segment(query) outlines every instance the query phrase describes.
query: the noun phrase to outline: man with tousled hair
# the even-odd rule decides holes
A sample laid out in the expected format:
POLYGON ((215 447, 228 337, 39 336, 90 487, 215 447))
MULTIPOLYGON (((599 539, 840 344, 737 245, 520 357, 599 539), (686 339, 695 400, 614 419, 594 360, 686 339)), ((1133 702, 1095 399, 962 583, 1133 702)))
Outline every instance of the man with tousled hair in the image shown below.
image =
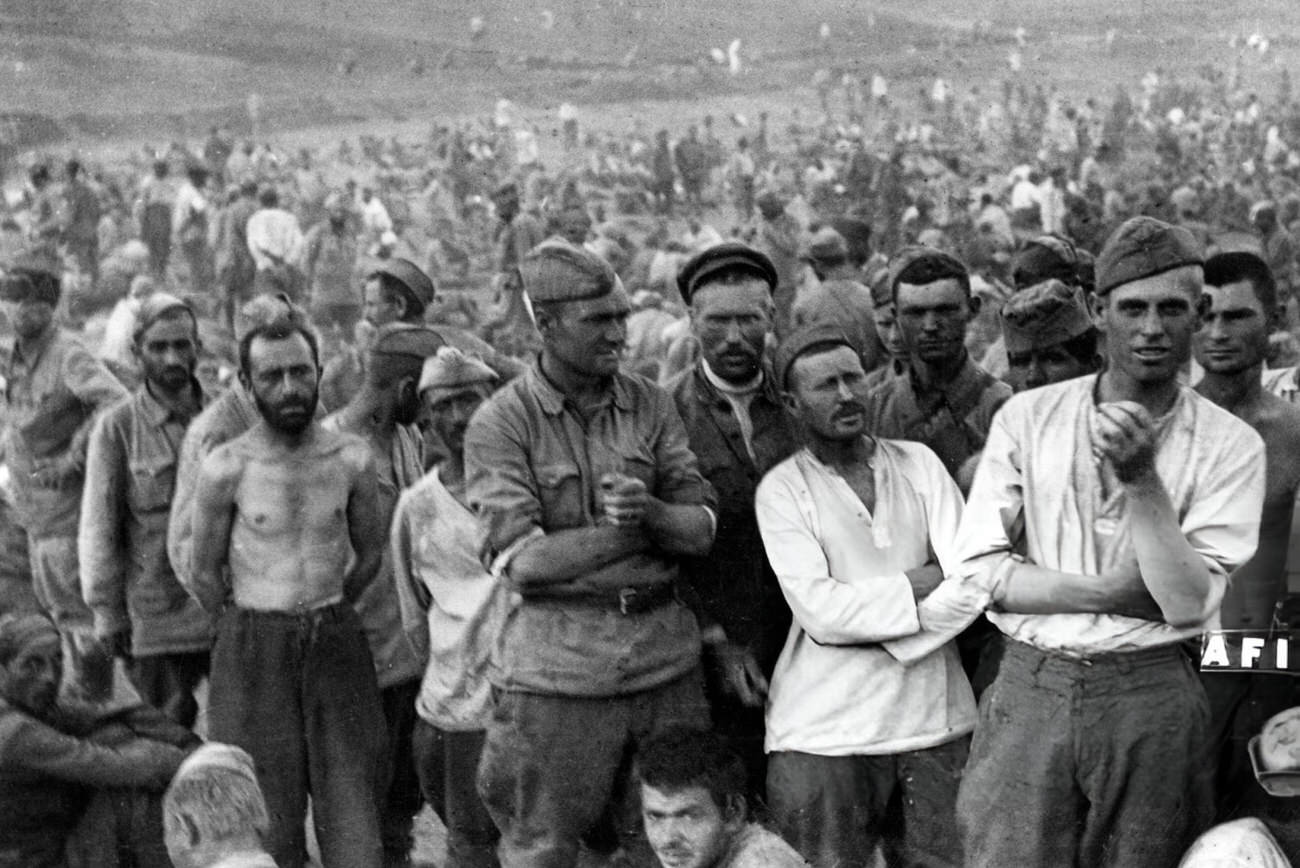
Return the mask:
POLYGON ((876 436, 914 440, 930 447, 952 474, 983 446, 994 413, 1010 395, 1012 390, 979 367, 969 356, 964 345, 966 326, 979 310, 980 299, 972 294, 969 274, 962 263, 946 253, 920 246, 902 249, 890 262, 889 283, 899 331, 909 359, 903 370, 888 376, 873 388, 868 399, 868 429, 876 436))
POLYGON ((638 751, 633 772, 639 785, 642 816, 648 841, 662 868, 806 868, 808 862, 776 834, 749 820, 743 762, 717 734, 676 727, 649 739, 638 751))

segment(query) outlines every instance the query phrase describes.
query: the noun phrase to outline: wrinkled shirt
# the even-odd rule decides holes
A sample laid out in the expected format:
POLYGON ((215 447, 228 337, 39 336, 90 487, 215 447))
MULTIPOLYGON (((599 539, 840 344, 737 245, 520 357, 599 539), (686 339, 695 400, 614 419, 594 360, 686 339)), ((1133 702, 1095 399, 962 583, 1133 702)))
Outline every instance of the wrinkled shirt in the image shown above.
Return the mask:
POLYGON ((766 720, 766 751, 795 751, 826 756, 877 755, 924 749, 945 743, 973 730, 976 718, 973 695, 954 646, 948 642, 908 666, 891 655, 880 643, 919 632, 920 624, 912 586, 904 572, 934 562, 947 573, 960 565, 954 542, 962 511, 961 494, 935 455, 922 444, 878 439, 870 461, 876 492, 875 510, 869 511, 846 480, 804 448, 777 466, 761 481, 754 503, 764 546, 795 618, 771 681, 766 720))
POLYGON ((506 608, 518 600, 478 561, 478 525, 473 513, 449 492, 435 469, 401 495, 393 520, 390 553, 401 611, 403 629, 419 657, 427 661, 416 708, 420 718, 440 729, 454 731, 481 730, 487 726, 491 709, 491 686, 487 673, 492 645, 504 619, 506 608))
POLYGON ((88 441, 95 414, 129 396, 119 380, 74 337, 53 326, 30 347, 26 355, 16 343, 4 368, 7 404, 5 440, 5 456, 10 472, 17 522, 36 538, 76 536, 81 495, 81 475, 84 471, 88 441), (77 477, 56 488, 36 487, 31 477, 43 462, 59 459, 66 455, 79 471, 77 477))
POLYGON ((152 396, 146 386, 102 415, 91 436, 82 502, 78 550, 82 594, 98 623, 111 632, 131 628, 133 654, 139 656, 204 651, 210 647, 209 617, 177 580, 166 553, 167 531, 181 442, 190 419, 175 415, 152 396))
MULTIPOLYGON (((596 497, 599 478, 610 471, 633 476, 645 483, 650 494, 669 504, 696 504, 713 509, 713 493, 699 471, 681 420, 668 393, 643 378, 620 373, 613 376, 605 401, 586 421, 536 365, 505 386, 477 411, 465 435, 465 459, 469 498, 481 524, 480 561, 503 581, 510 556, 532 536, 597 525, 596 497)), ((638 692, 668 683, 694 669, 699 660, 700 642, 697 622, 689 609, 674 601, 642 613, 624 616, 612 605, 585 601, 526 599, 507 619, 494 653, 490 676, 494 684, 505 689, 554 695, 611 696, 638 692)), ((675 583, 679 573, 678 558, 651 550, 633 554, 600 568, 600 572, 618 575, 624 587, 675 583)), ((546 590, 550 597, 564 594, 562 586, 546 590)))
POLYGON ((981 369, 967 355, 962 367, 953 379, 939 388, 921 392, 909 365, 898 365, 867 394, 868 430, 876 437, 911 440, 925 444, 935 453, 954 477, 964 463, 983 448, 994 414, 1012 394, 1011 388, 981 369))
MULTIPOLYGON (((896 650, 904 656, 925 650, 926 639, 938 639, 960 629, 987 605, 997 582, 1021 554, 1032 564, 1066 573, 1097 575, 1135 562, 1125 491, 1093 457, 1096 374, 1024 392, 1012 398, 996 417, 974 481, 958 541, 962 564, 921 604, 921 618, 927 629, 914 644, 904 640, 896 650)), ((1157 421, 1155 468, 1167 491, 1185 537, 1207 566, 1212 584, 1213 614, 1202 624, 1182 629, 1163 623, 1111 614, 1032 615, 989 612, 989 619, 1010 638, 1072 658, 1172 645, 1219 626, 1218 609, 1229 575, 1255 553, 1265 490, 1264 443, 1250 426, 1185 386, 1171 409, 1157 421)))

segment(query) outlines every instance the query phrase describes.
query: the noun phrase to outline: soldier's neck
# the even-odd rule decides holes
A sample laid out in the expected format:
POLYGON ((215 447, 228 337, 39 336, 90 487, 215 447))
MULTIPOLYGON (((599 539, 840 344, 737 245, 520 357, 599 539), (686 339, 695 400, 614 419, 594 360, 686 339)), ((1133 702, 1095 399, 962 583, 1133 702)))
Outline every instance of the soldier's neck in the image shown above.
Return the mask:
POLYGON ((1196 391, 1220 407, 1236 414, 1238 409, 1253 403, 1263 392, 1261 381, 1263 363, 1259 362, 1242 371, 1226 373, 1207 371, 1195 387, 1196 391))

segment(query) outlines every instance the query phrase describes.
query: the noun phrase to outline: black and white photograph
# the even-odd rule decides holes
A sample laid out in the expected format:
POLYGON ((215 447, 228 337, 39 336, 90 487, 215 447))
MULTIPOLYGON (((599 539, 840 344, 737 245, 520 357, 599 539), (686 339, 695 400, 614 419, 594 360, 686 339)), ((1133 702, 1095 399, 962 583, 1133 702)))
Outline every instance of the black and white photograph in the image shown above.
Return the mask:
POLYGON ((1300 1, 1261 0, 0 0, 0 868, 1286 868, 1300 861, 1300 97, 1300 1))

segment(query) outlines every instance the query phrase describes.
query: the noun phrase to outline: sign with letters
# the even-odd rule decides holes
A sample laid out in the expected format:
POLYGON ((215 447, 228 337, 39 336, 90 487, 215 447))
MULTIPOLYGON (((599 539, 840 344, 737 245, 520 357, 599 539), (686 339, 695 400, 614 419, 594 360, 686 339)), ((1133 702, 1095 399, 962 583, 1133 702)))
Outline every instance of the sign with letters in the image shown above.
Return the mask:
POLYGON ((1208 632, 1201 637, 1200 670, 1204 673, 1222 672, 1227 673, 1255 672, 1300 675, 1300 636, 1288 630, 1217 630, 1208 632))

